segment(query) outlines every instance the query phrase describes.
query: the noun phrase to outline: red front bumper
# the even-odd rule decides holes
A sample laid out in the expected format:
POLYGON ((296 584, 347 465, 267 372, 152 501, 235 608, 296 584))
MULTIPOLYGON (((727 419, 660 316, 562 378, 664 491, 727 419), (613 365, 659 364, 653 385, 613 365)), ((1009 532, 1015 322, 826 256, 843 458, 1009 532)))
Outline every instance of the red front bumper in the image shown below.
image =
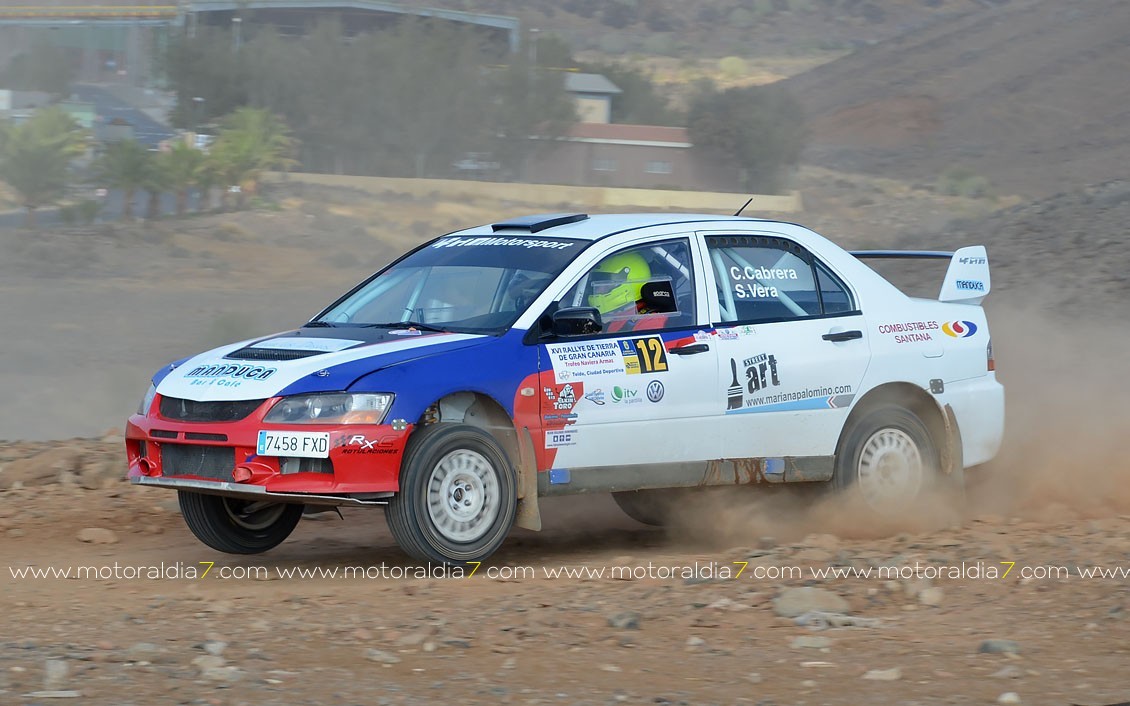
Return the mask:
MULTIPOLYGON (((390 425, 290 425, 266 424, 261 420, 275 400, 268 400, 246 418, 232 422, 186 422, 161 418, 155 401, 148 416, 134 415, 127 422, 125 436, 130 478, 144 477, 169 481, 215 482, 236 484, 247 487, 257 486, 269 492, 329 495, 395 492, 399 490, 399 471, 405 445, 413 426, 395 431, 390 425), (259 430, 280 430, 302 432, 329 432, 329 461, 333 472, 285 472, 279 457, 255 454, 259 430), (201 458, 227 458, 228 449, 232 449, 232 468, 212 465, 203 475, 176 467, 177 459, 197 451, 201 458)), ((289 461, 287 471, 299 464, 289 461)))

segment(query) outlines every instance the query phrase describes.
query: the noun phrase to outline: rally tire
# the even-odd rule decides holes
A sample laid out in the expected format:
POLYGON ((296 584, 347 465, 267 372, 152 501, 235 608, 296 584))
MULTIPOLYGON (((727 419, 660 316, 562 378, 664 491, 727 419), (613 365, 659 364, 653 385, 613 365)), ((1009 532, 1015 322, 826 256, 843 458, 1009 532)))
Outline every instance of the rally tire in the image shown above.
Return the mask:
POLYGON ((386 507, 386 516, 391 533, 403 551, 420 561, 457 565, 484 560, 496 551, 508 535, 513 525, 517 509, 516 474, 505 452, 491 435, 478 427, 459 424, 434 424, 414 433, 408 442, 401 471, 400 490, 386 507))
POLYGON ((943 478, 938 450, 926 424, 911 410, 892 404, 883 404, 865 411, 844 430, 833 473, 832 486, 836 492, 852 494, 878 515, 890 515, 907 509, 930 493, 960 478, 943 478))
POLYGON ((643 524, 658 527, 666 526, 670 523, 672 508, 674 502, 671 491, 666 489, 647 489, 643 490, 613 492, 612 496, 615 502, 626 515, 632 519, 643 524))
POLYGON ((218 551, 233 554, 256 554, 270 550, 288 538, 302 517, 303 505, 265 502, 205 494, 181 490, 178 494, 179 506, 188 528, 204 544, 218 551))

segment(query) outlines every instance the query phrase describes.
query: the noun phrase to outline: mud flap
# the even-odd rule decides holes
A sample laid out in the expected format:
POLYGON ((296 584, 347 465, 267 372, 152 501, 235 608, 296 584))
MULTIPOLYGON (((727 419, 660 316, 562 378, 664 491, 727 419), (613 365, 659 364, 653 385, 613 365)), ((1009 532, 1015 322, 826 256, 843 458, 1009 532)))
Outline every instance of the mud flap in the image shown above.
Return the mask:
POLYGON ((528 428, 522 428, 518 434, 519 457, 518 462, 517 494, 518 500, 515 521, 515 525, 522 528, 537 531, 542 530, 542 524, 538 502, 537 475, 537 468, 536 457, 531 436, 528 428))
POLYGON ((955 415, 951 406, 947 404, 944 408, 945 442, 940 454, 940 459, 943 471, 950 475, 964 471, 962 441, 955 415))

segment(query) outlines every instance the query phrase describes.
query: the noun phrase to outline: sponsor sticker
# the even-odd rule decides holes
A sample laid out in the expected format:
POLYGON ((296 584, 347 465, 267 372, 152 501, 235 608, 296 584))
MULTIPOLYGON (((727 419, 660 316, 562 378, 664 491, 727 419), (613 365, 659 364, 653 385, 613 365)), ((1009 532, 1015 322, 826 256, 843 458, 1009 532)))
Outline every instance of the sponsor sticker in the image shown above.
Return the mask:
POLYGON ((898 344, 929 342, 933 340, 933 331, 939 330, 939 323, 935 321, 909 321, 881 324, 877 326, 878 333, 892 338, 898 344))
POLYGON ((615 341, 590 341, 573 343, 551 344, 546 346, 557 383, 606 375, 625 374, 625 359, 615 341))
POLYGON ((611 399, 613 403, 628 405, 641 403, 643 399, 639 398, 637 389, 618 386, 614 386, 611 391, 611 399))
POLYGON ((648 385, 646 389, 646 394, 649 401, 653 403, 658 403, 663 399, 665 391, 663 383, 658 380, 653 380, 648 385))
POLYGON ((601 389, 596 389, 585 395, 585 399, 597 405, 605 405, 605 392, 601 389))
POLYGON ((968 291, 985 292, 985 287, 984 282, 977 280, 969 280, 959 279, 955 281, 956 289, 960 291, 968 291))
POLYGON ((552 405, 554 409, 567 411, 572 410, 577 401, 576 394, 572 384, 567 384, 556 390, 551 387, 545 387, 543 390, 547 399, 552 405))
POLYGON ((978 329, 977 325, 973 322, 969 321, 953 321, 942 324, 942 331, 948 336, 956 338, 966 338, 975 335, 978 329))
POLYGON ((349 455, 390 454, 396 453, 397 449, 393 446, 394 440, 374 437, 368 437, 362 434, 352 434, 339 436, 334 445, 340 454, 349 455))
POLYGON ((565 430, 550 430, 545 432, 545 448, 558 448, 568 446, 575 445, 576 441, 576 429, 567 429, 565 430))
POLYGON ((193 386, 240 387, 245 381, 265 381, 277 372, 276 368, 256 365, 240 364, 213 364, 198 366, 184 373, 183 377, 193 386))
POLYGON ((576 243, 541 239, 508 238, 502 237, 454 237, 441 239, 430 247, 437 248, 468 247, 483 247, 487 246, 500 247, 521 247, 531 249, 537 248, 557 250, 562 250, 573 247, 576 243))

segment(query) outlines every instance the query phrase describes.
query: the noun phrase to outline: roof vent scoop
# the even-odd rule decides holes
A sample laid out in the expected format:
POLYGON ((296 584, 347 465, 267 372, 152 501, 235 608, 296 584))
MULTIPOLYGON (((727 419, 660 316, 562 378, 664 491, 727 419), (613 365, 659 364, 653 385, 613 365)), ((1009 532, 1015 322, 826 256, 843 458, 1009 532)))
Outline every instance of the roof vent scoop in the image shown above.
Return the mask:
POLYGON ((578 213, 560 213, 556 214, 543 214, 524 216, 492 224, 492 231, 497 232, 503 230, 520 230, 532 233, 536 233, 548 229, 563 225, 579 222, 589 218, 588 214, 578 213))

